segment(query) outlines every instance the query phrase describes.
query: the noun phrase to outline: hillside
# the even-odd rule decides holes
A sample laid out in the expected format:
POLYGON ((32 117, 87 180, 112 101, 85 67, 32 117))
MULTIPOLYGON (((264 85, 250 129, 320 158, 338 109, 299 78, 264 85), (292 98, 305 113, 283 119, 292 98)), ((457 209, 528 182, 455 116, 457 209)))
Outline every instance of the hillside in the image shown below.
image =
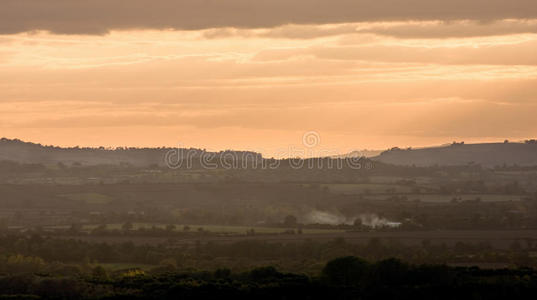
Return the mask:
POLYGON ((454 143, 448 146, 414 149, 407 149, 393 148, 380 154, 372 159, 380 162, 399 165, 434 166, 435 165, 457 165, 478 164, 484 166, 490 167, 506 165, 518 165, 522 166, 537 165, 537 143, 534 139, 523 143, 490 143, 474 144, 454 143))
MULTIPOLYGON (((372 160, 388 164, 399 165, 431 166, 435 165, 444 166, 476 164, 489 167, 507 165, 532 166, 537 165, 537 143, 534 139, 523 143, 492 143, 474 144, 454 143, 447 146, 413 149, 407 149, 393 148, 383 152, 376 156, 369 152, 372 160)), ((137 166, 164 165, 166 154, 173 148, 118 148, 114 149, 98 148, 81 148, 77 147, 65 148, 44 145, 3 138, 0 141, 0 161, 12 161, 22 163, 53 164, 62 163, 69 165, 75 164, 86 165, 100 165, 107 164, 111 165, 126 164, 137 166)), ((251 152, 237 151, 226 151, 209 153, 214 156, 227 155, 232 152, 234 157, 261 158, 260 154, 251 152)), ((193 157, 197 157, 203 153, 208 153, 201 149, 189 148, 178 152, 193 157)), ((353 153, 333 158, 352 157, 353 153)))
POLYGON ((375 157, 382 153, 384 151, 380 150, 369 150, 366 149, 362 150, 358 150, 350 152, 345 154, 332 156, 332 158, 343 158, 341 159, 348 158, 363 157, 368 158, 375 157))
MULTIPOLYGON (((171 150, 178 150, 171 148, 118 148, 114 149, 98 148, 81 148, 77 147, 65 148, 50 146, 44 146, 40 144, 2 138, 0 141, 0 161, 12 161, 22 163, 51 164, 63 163, 68 165, 77 164, 83 165, 126 164, 137 166, 164 165, 166 154, 171 150)), ((183 149, 178 153, 186 153, 193 157, 199 156, 205 150, 191 148, 189 149, 183 149)), ((250 152, 232 151, 240 157, 259 157, 259 154, 250 152)), ((227 152, 210 153, 214 155, 222 155, 227 152)))

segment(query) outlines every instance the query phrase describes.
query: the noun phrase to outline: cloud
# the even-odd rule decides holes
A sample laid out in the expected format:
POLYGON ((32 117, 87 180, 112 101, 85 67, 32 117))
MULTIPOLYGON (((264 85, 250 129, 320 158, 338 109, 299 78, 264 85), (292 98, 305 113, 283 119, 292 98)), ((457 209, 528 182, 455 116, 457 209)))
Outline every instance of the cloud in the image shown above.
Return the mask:
POLYGON ((411 63, 449 65, 537 65, 537 57, 534 52, 537 47, 537 40, 530 40, 514 44, 508 44, 473 46, 466 45, 453 47, 448 45, 432 47, 424 47, 420 45, 394 45, 386 44, 382 45, 348 46, 315 46, 304 48, 294 48, 272 49, 260 51, 253 57, 254 61, 264 62, 289 60, 304 57, 314 57, 325 60, 348 61, 361 61, 391 63, 411 63))
POLYGON ((488 21, 506 19, 537 19, 537 5, 534 0, 405 0, 330 0, 181 0, 93 0, 89 1, 73 0, 3 0, 0 12, 0 33, 5 34, 42 30, 65 34, 104 34, 112 30, 135 29, 179 29, 190 30, 227 27, 248 28, 266 28, 289 24, 317 24, 384 21, 431 20, 465 20, 488 21))
POLYGON ((399 24, 395 25, 391 24, 374 25, 368 28, 357 30, 360 33, 370 33, 378 35, 388 36, 397 38, 414 39, 462 38, 509 35, 514 34, 537 33, 537 22, 534 20, 501 20, 496 22, 486 23, 471 21, 445 22, 428 22, 399 24))
POLYGON ((15 54, 13 51, 4 51, 0 50, 0 63, 5 63, 9 61, 9 58, 15 54))
POLYGON ((537 20, 520 20, 510 19, 485 22, 465 20, 459 21, 418 21, 396 22, 350 23, 341 24, 305 25, 290 24, 271 28, 258 29, 220 28, 202 30, 202 37, 212 39, 236 37, 249 38, 297 39, 302 40, 345 35, 359 36, 364 40, 368 39, 373 41, 384 36, 402 39, 434 39, 457 38, 468 38, 522 34, 537 34, 537 20), (366 34, 372 34, 377 36, 371 36, 366 34))
POLYGON ((356 33, 358 32, 358 23, 349 23, 351 24, 309 25, 302 25, 290 24, 267 29, 245 29, 229 28, 217 28, 204 30, 202 34, 204 38, 226 38, 231 37, 254 38, 269 38, 292 39, 311 39, 332 36, 356 33))

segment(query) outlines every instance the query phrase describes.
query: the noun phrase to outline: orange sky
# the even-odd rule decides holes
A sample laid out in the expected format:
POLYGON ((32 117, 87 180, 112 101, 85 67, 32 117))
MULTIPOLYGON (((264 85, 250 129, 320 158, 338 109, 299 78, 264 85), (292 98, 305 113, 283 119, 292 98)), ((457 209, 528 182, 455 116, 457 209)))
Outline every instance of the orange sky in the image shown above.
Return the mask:
POLYGON ((191 23, 166 26, 148 26, 112 23, 102 32, 85 32, 86 26, 67 33, 47 23, 18 25, 15 21, 0 21, 0 136, 62 146, 190 146, 217 150, 229 148, 255 150, 270 156, 290 147, 300 146, 304 132, 315 131, 321 136, 320 148, 342 153, 356 149, 436 145, 458 140, 469 142, 515 140, 536 137, 537 130, 537 18, 516 18, 516 8, 512 14, 485 20, 470 16, 462 20, 443 19, 443 14, 425 20, 379 16, 375 20, 349 19, 342 23, 335 19, 276 23, 250 25, 216 24, 187 28, 191 23))

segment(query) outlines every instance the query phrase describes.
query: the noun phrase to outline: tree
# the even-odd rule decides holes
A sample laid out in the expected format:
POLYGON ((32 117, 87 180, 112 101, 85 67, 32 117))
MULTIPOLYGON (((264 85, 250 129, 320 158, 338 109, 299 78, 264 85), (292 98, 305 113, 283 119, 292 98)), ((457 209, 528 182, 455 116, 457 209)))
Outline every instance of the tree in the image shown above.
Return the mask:
POLYGON ((127 231, 129 231, 133 229, 133 225, 132 223, 128 221, 129 222, 125 222, 122 226, 122 230, 127 231))
POLYGON ((74 223, 70 226, 69 231, 72 233, 77 233, 81 231, 82 229, 82 225, 78 223, 74 223))
POLYGON ((289 226, 287 227, 292 227, 296 226, 297 222, 297 218, 296 217, 292 215, 289 215, 285 217, 284 221, 284 225, 289 226))
POLYGON ((276 270, 276 268, 272 266, 267 266, 265 267, 261 267, 251 270, 249 276, 251 280, 258 282, 274 282, 274 281, 282 276, 282 274, 276 270))
POLYGON ((394 258, 390 258, 376 263, 373 272, 373 278, 379 281, 379 283, 391 285, 400 284, 404 282, 409 269, 407 265, 403 263, 399 260, 394 258))
POLYGON ((370 268, 370 266, 368 262, 357 257, 351 256, 338 258, 328 262, 322 271, 322 280, 331 285, 338 285, 345 286, 358 285, 366 276, 370 268))
POLYGON ((6 219, 2 218, 0 220, 0 232, 5 231, 9 230, 8 229, 8 223, 6 219))
POLYGON ((96 266, 92 271, 92 275, 95 279, 100 280, 108 280, 108 274, 106 270, 101 266, 99 265, 100 266, 96 266))
POLYGON ((107 227, 107 225, 105 224, 101 224, 95 228, 90 232, 93 234, 94 234, 98 235, 106 233, 107 227))
POLYGON ((168 224, 166 227, 166 231, 171 232, 175 231, 176 230, 176 226, 172 224, 168 224))
POLYGON ((214 273, 214 277, 218 279, 222 279, 229 278, 231 275, 231 270, 227 268, 218 268, 214 273))

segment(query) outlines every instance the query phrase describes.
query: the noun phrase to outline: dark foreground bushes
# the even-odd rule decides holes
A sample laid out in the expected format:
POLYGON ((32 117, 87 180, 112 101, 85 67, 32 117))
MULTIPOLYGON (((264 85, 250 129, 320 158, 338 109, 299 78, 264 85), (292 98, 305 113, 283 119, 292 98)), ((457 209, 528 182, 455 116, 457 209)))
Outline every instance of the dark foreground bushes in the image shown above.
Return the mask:
POLYGON ((351 256, 336 259, 328 262, 319 276, 309 276, 301 274, 283 273, 272 267, 257 268, 248 272, 234 273, 227 269, 220 269, 214 272, 189 272, 185 273, 160 271, 148 273, 135 269, 120 271, 110 274, 98 267, 90 274, 82 273, 68 276, 55 274, 24 274, 12 275, 4 274, 0 279, 0 299, 216 299, 398 299, 533 299, 537 291, 537 272, 529 268, 493 270, 484 270, 477 268, 455 268, 442 265, 409 265, 393 258, 373 263, 351 256))

